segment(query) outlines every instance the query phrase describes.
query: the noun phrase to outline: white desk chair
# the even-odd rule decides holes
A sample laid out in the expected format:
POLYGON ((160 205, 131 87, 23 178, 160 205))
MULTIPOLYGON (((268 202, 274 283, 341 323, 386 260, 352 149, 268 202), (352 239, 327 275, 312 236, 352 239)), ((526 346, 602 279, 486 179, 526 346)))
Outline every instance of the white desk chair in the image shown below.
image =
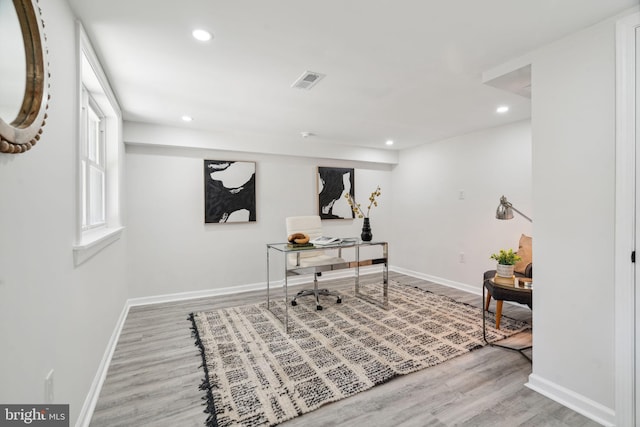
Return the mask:
MULTIPOLYGON (((335 264, 345 263, 343 258, 328 255, 323 251, 311 250, 307 251, 303 250, 294 254, 290 254, 287 261, 289 270, 297 274, 314 274, 314 289, 306 289, 298 292, 291 302, 293 306, 297 305, 296 298, 304 296, 315 295, 316 301, 316 310, 322 310, 320 303, 319 296, 333 296, 337 297, 337 303, 341 303, 341 298, 338 293, 323 289, 318 289, 318 277, 322 272, 334 269, 335 264)), ((290 217, 286 218, 286 226, 288 235, 295 233, 305 233, 312 239, 323 236, 320 216, 315 216, 304 216, 290 217)))

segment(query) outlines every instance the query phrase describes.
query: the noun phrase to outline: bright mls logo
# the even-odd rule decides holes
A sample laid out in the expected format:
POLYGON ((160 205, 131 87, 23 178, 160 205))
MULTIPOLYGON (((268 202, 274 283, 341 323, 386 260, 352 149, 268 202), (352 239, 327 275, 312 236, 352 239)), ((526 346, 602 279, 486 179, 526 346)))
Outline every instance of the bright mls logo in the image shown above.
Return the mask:
POLYGON ((22 426, 57 427, 69 427, 69 404, 65 405, 0 405, 0 427, 22 426))

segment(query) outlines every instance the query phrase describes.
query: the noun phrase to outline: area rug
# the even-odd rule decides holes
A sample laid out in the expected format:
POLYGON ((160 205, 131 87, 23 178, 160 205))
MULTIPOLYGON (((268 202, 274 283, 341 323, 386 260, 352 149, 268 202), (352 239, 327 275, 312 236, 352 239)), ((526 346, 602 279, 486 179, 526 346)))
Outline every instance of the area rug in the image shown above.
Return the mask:
MULTIPOLYGON (((355 297, 352 290, 343 292, 341 304, 325 302, 323 310, 317 312, 313 298, 301 298, 296 307, 288 306, 290 330, 286 335, 282 325, 266 307, 266 302, 190 314, 197 346, 201 348, 205 377, 201 388, 206 391, 208 426, 271 426, 316 409, 325 404, 342 399, 386 382, 395 377, 430 367, 483 346, 481 309, 423 290, 391 281, 389 285, 389 309, 385 310, 355 297)), ((499 340, 528 328, 525 323, 502 317, 501 331, 491 327, 496 321, 487 314, 487 337, 489 341, 499 340)), ((272 300, 272 311, 283 314, 286 302, 272 300)), ((360 291, 379 294, 381 285, 370 285, 360 291)))

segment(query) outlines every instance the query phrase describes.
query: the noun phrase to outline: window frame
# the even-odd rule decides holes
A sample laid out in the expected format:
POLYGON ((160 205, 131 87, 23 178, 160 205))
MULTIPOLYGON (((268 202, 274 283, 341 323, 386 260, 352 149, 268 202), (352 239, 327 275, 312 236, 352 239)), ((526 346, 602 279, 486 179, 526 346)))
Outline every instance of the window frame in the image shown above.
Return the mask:
POLYGON ((82 212, 81 216, 83 232, 91 229, 95 229, 107 226, 106 215, 106 179, 107 175, 106 160, 106 141, 105 116, 83 83, 82 88, 81 122, 80 125, 81 132, 80 145, 82 200, 81 198, 82 212), (91 220, 93 211, 91 203, 93 192, 93 187, 89 181, 91 169, 97 170, 100 174, 102 178, 101 187, 99 196, 101 200, 100 206, 101 206, 100 220, 95 222, 91 220), (89 152, 90 148, 89 138, 91 115, 95 115, 98 123, 96 140, 97 142, 96 159, 93 159, 89 152))
POLYGON ((123 124, 121 111, 118 102, 88 37, 81 24, 77 22, 77 113, 76 188, 77 192, 76 203, 76 235, 73 247, 74 263, 77 267, 120 238, 123 231, 121 208, 121 187, 124 164, 124 147, 122 137, 123 124), (85 175, 89 170, 89 165, 84 163, 89 153, 85 153, 85 139, 87 131, 87 120, 88 110, 85 106, 95 109, 100 121, 101 148, 98 156, 104 172, 102 184, 103 209, 103 221, 99 221, 94 224, 85 224, 85 213, 90 212, 86 205, 91 202, 85 196, 85 175))

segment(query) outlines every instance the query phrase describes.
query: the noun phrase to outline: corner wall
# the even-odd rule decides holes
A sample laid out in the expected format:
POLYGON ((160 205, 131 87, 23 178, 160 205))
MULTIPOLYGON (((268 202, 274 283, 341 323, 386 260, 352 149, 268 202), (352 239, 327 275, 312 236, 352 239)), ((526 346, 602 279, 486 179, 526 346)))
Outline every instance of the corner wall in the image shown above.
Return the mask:
POLYGON ((533 353, 534 364, 529 386, 606 425, 614 425, 614 331, 615 128, 615 20, 611 19, 566 38, 534 53, 532 79, 533 176, 534 181, 536 277, 533 298, 535 327, 533 353))
POLYGON ((393 212, 392 231, 393 265, 409 273, 474 292, 481 293, 483 271, 495 268, 495 263, 489 256, 503 247, 517 249, 521 233, 531 235, 532 227, 528 221, 517 215, 510 221, 499 221, 494 218, 501 194, 505 195, 520 211, 535 219, 531 201, 531 133, 529 120, 512 124, 488 129, 402 151, 399 164, 394 168, 392 200, 393 212))
POLYGON ((44 379, 50 369, 54 369, 54 403, 70 404, 72 426, 77 419, 126 299, 125 276, 125 239, 114 243, 79 267, 74 267, 72 246, 75 238, 76 204, 76 50, 75 21, 66 1, 54 0, 39 3, 44 17, 51 76, 51 99, 49 103, 48 118, 40 142, 30 151, 21 155, 0 154, 0 286, 0 402, 21 404, 44 403, 44 379))

